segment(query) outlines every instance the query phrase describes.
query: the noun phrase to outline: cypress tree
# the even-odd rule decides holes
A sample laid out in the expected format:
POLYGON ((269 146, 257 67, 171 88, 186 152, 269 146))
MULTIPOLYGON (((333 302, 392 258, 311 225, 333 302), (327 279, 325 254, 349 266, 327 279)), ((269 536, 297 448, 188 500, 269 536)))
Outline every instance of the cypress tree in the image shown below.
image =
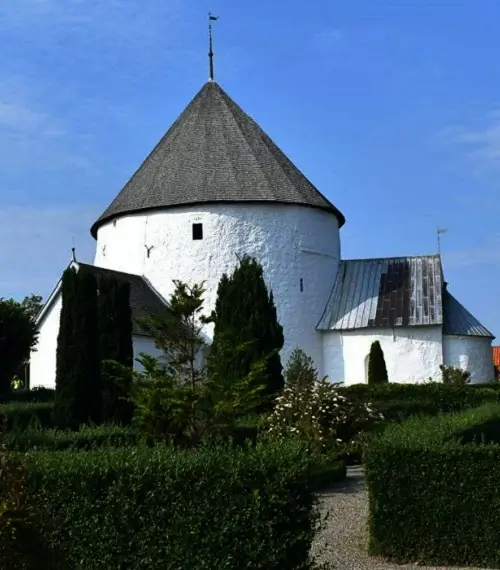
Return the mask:
POLYGON ((263 268, 255 259, 245 256, 229 278, 225 273, 219 283, 216 304, 211 319, 214 323, 214 336, 209 359, 209 373, 214 374, 226 382, 238 381, 247 376, 258 362, 266 360, 267 395, 272 396, 284 387, 281 361, 279 353, 284 343, 283 329, 278 322, 276 309, 272 292, 268 291, 263 275, 263 268))
POLYGON ((55 414, 57 423, 61 427, 69 426, 77 396, 75 388, 74 365, 76 359, 77 345, 75 341, 75 331, 74 327, 77 298, 77 274, 75 269, 69 268, 63 273, 61 286, 62 302, 60 317, 60 323, 57 341, 56 360, 55 414))
POLYGON ((129 423, 131 416, 131 407, 127 400, 129 393, 133 360, 132 319, 130 304, 130 286, 128 282, 111 277, 104 277, 99 280, 99 294, 98 298, 99 318, 99 339, 102 368, 103 394, 102 392, 103 404, 102 412, 104 421, 113 421, 121 423, 129 423))
POLYGON ((379 341, 374 341, 371 346, 370 350, 368 368, 368 384, 382 384, 388 382, 388 375, 384 355, 379 341))
POLYGON ((100 370, 97 301, 97 285, 95 277, 88 271, 80 269, 80 271, 70 268, 63 273, 62 286, 62 305, 56 357, 56 418, 60 426, 75 428, 88 421, 99 422, 101 414, 102 400, 100 370))

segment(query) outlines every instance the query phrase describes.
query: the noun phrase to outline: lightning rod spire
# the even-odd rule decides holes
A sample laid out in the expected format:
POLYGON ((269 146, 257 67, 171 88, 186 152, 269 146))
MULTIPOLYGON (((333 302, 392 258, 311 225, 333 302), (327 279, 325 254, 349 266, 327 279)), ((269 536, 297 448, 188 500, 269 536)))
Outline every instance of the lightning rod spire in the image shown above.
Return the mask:
POLYGON ((208 52, 209 59, 210 81, 214 81, 214 67, 213 58, 214 54, 213 51, 212 28, 212 21, 218 20, 218 17, 214 16, 209 12, 208 16, 209 30, 209 54, 208 52))

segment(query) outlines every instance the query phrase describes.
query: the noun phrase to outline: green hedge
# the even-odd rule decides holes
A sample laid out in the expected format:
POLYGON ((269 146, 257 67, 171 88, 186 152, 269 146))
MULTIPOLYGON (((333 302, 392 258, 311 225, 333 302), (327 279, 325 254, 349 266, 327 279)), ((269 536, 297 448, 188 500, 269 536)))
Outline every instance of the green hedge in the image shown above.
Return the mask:
POLYGON ((498 540, 500 525, 500 488, 498 482, 498 469, 500 465, 500 404, 488 404, 479 408, 453 414, 442 414, 433 418, 412 418, 400 424, 388 426, 383 434, 373 440, 364 452, 364 464, 369 497, 370 552, 405 562, 500 567, 500 544, 498 540))
POLYGON ((372 407, 381 412, 388 421, 401 421, 415 415, 436 415, 441 412, 449 413, 480 406, 486 403, 500 402, 500 384, 489 384, 462 386, 446 385, 441 383, 405 384, 390 383, 381 385, 370 386, 366 384, 359 384, 340 388, 342 394, 355 401, 372 404, 372 407))
POLYGON ((9 394, 7 402, 2 403, 15 402, 22 402, 26 403, 31 402, 50 402, 54 401, 55 395, 55 391, 54 389, 39 387, 41 388, 35 388, 31 390, 23 389, 13 391, 9 394))
POLYGON ((16 430, 8 432, 5 436, 5 442, 9 450, 14 451, 48 450, 58 451, 68 449, 77 449, 86 450, 103 447, 127 447, 136 445, 138 441, 137 433, 131 428, 111 425, 109 426, 83 427, 78 431, 50 429, 42 430, 29 428, 25 430, 16 430))
POLYGON ((54 403, 50 402, 40 403, 31 403, 11 402, 13 403, 0 404, 0 418, 6 418, 8 430, 25 430, 30 426, 37 425, 43 428, 50 428, 54 426, 53 415, 54 407, 54 403))
POLYGON ((130 569, 167 570, 258 569, 309 569, 308 555, 317 522, 311 478, 312 460, 298 443, 286 442, 248 448, 219 447, 180 452, 161 446, 150 449, 143 447, 128 449, 83 452, 73 451, 29 453, 23 456, 27 466, 29 495, 47 521, 44 536, 48 547, 62 549, 71 570, 130 569))

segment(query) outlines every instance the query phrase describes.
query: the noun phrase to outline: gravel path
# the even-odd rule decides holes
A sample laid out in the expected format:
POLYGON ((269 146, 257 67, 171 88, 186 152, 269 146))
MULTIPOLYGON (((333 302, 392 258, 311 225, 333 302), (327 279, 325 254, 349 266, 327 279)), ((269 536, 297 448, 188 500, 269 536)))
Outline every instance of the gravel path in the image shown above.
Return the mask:
MULTIPOLYGON (((423 566, 415 564, 401 565, 387 562, 380 558, 371 557, 367 555, 367 536, 366 525, 368 509, 368 496, 361 467, 351 467, 345 480, 330 487, 319 493, 320 508, 323 516, 329 511, 329 515, 322 531, 318 534, 312 549, 312 555, 320 562, 328 562, 328 569, 345 570, 406 570, 418 568, 425 570, 464 570, 457 567, 449 567, 423 566)), ((485 570, 484 569, 468 567, 466 570, 485 570)))

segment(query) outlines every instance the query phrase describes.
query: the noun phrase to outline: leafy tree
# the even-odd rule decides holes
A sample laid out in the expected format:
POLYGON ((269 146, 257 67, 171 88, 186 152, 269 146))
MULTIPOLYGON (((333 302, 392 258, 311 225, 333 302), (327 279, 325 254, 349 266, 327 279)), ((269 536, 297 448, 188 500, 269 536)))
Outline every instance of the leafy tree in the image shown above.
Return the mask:
POLYGON ((229 278, 225 273, 220 280, 215 308, 210 318, 214 325, 214 336, 209 358, 209 374, 230 381, 238 381, 248 376, 254 364, 266 360, 267 395, 271 397, 285 387, 279 353, 284 343, 283 330, 277 319, 277 314, 272 291, 268 291, 263 275, 263 268, 254 258, 244 257, 229 278), (228 343, 232 344, 234 351, 227 350, 228 343))
POLYGON ((76 427, 89 421, 100 422, 102 407, 102 389, 100 369, 99 340, 97 298, 97 284, 94 274, 82 268, 77 272, 73 267, 64 272, 62 282, 62 304, 56 361, 56 415, 60 423, 69 427, 76 427))
POLYGON ((318 372, 316 367, 312 358, 307 355, 307 354, 298 347, 293 350, 284 373, 286 387, 295 390, 302 390, 310 388, 318 381, 318 372))
POLYGON ((42 296, 33 294, 25 297, 21 303, 21 305, 26 311, 34 321, 38 315, 43 307, 42 296))
POLYGON ((191 287, 179 281, 174 281, 175 289, 169 301, 169 307, 165 314, 160 316, 156 315, 144 319, 138 319, 138 323, 145 332, 154 338, 157 348, 163 351, 168 360, 169 372, 177 377, 179 381, 190 385, 193 390, 204 377, 204 371, 201 361, 202 351, 206 344, 201 332, 206 320, 202 314, 204 289, 202 284, 196 284, 191 287))
POLYGON ((11 381, 22 365, 29 357, 31 350, 35 348, 38 338, 38 333, 34 322, 25 308, 19 303, 11 299, 7 300, 2 298, 0 300, 0 397, 5 397, 10 393, 11 387, 11 381))
POLYGON ((388 382, 388 375, 384 355, 379 341, 374 341, 371 346, 369 355, 368 372, 368 384, 382 384, 388 382))

